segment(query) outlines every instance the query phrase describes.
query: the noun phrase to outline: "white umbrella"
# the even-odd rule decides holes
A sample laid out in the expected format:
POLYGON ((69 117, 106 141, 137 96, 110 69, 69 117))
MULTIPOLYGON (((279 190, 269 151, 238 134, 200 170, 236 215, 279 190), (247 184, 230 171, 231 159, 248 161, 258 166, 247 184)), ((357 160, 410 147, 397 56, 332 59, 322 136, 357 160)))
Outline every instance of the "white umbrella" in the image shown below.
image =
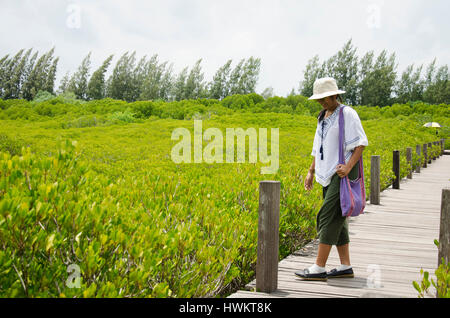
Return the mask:
POLYGON ((441 126, 439 123, 435 122, 431 122, 424 124, 424 127, 435 127, 440 128, 441 126))

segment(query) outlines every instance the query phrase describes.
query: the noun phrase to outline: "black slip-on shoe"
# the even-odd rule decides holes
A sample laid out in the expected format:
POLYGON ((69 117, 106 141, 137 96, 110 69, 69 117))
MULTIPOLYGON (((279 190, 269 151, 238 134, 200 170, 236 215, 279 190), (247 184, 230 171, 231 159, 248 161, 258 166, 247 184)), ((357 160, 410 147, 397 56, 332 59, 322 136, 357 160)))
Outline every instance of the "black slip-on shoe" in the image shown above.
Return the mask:
POLYGON ((308 269, 304 269, 296 272, 295 273, 296 276, 302 278, 303 280, 314 281, 327 281, 327 272, 319 273, 314 273, 316 274, 310 273, 308 269))
POLYGON ((333 269, 329 272, 327 272, 327 277, 330 278, 354 278, 354 273, 352 268, 350 268, 346 270, 339 271, 335 268, 336 269, 333 269))

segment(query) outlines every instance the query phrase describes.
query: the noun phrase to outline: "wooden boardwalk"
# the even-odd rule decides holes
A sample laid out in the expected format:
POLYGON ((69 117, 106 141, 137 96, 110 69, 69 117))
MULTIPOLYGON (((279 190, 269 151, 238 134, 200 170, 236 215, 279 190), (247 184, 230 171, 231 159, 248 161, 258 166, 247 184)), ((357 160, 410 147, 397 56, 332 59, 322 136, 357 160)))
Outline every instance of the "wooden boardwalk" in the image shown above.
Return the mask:
MULTIPOLYGON (((294 275, 295 271, 311 266, 315 261, 318 241, 313 241, 305 247, 281 261, 278 268, 278 289, 271 294, 255 292, 255 280, 246 286, 246 290, 239 291, 229 296, 231 298, 263 298, 346 297, 418 297, 418 292, 413 288, 412 281, 421 281, 420 268, 430 272, 430 276, 435 280, 434 272, 438 263, 438 250, 433 241, 439 238, 440 214, 442 189, 450 187, 450 155, 444 155, 435 160, 419 173, 413 173, 413 179, 403 179, 400 184, 400 190, 395 190, 391 187, 383 191, 380 197, 381 205, 366 205, 365 214, 350 220, 349 228, 350 234, 350 255, 355 277, 343 279, 330 279, 326 282, 315 282, 303 281, 294 275)), ((340 263, 337 251, 333 246, 327 265, 327 270, 337 267, 340 263)), ((431 286, 430 291, 435 295, 435 289, 431 286)))

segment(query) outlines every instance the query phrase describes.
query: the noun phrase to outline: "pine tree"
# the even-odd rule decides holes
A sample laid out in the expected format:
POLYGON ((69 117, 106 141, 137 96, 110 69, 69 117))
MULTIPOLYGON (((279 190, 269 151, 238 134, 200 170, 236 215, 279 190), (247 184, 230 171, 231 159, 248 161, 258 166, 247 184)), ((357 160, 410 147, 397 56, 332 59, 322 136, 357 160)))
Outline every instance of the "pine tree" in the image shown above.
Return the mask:
POLYGON ((229 95, 239 94, 243 94, 244 90, 244 86, 243 88, 242 83, 240 80, 244 73, 243 66, 245 62, 245 59, 242 59, 235 67, 231 73, 228 85, 229 89, 229 95))
POLYGON ((229 75, 231 70, 231 66, 232 60, 230 59, 221 67, 219 69, 213 77, 213 81, 209 83, 209 97, 215 99, 221 100, 229 95, 229 86, 228 88, 229 75))
POLYGON ((167 69, 165 69, 164 73, 161 80, 160 89, 160 98, 163 100, 168 101, 173 99, 173 97, 171 94, 172 89, 174 84, 173 73, 173 63, 171 63, 167 69))
POLYGON ((67 90, 74 93, 77 99, 81 99, 86 100, 88 99, 88 81, 90 66, 91 62, 90 61, 91 51, 82 61, 76 72, 73 75, 70 80, 68 85, 67 90))
POLYGON ((358 72, 358 58, 356 54, 356 48, 353 47, 351 38, 344 46, 331 60, 330 65, 327 65, 328 69, 328 75, 336 79, 337 84, 340 89, 346 91, 346 92, 343 96, 346 103, 350 105, 357 105, 357 94, 358 72))
POLYGON ((429 85, 424 93, 424 97, 425 101, 430 103, 437 104, 443 103, 448 104, 450 103, 450 77, 449 70, 447 65, 440 67, 435 74, 431 84, 429 85))
POLYGON ((31 53, 32 49, 29 49, 16 65, 15 65, 10 79, 10 83, 9 87, 11 96, 8 98, 21 98, 21 92, 23 84, 26 78, 25 79, 26 73, 26 68, 27 62, 31 53))
POLYGON ((58 60, 59 62, 59 57, 55 58, 57 59, 54 59, 52 64, 49 70, 48 71, 47 75, 43 89, 48 92, 52 94, 54 94, 54 85, 56 77, 57 68, 58 60))
POLYGON ((62 94, 66 92, 67 92, 70 79, 70 73, 68 70, 62 79, 61 78, 60 85, 57 92, 58 94, 62 94))
POLYGON ((158 59, 157 55, 155 55, 146 63, 144 72, 145 76, 142 86, 140 98, 142 100, 155 100, 160 98, 160 94, 163 74, 166 66, 167 62, 159 65, 158 63, 158 59))
POLYGON ((363 57, 362 64, 363 62, 362 68, 365 68, 364 72, 366 72, 365 76, 361 76, 362 80, 360 84, 360 90, 361 104, 371 106, 383 106, 390 105, 392 101, 391 95, 394 90, 394 86, 396 78, 395 52, 387 59, 387 51, 383 50, 377 58, 374 64, 370 65, 372 63, 370 54, 368 55, 366 61, 363 57), (367 69, 371 69, 368 72, 367 69))
POLYGON ((172 93, 174 100, 178 101, 182 100, 186 98, 185 91, 186 82, 188 70, 188 67, 185 67, 179 74, 176 79, 175 83, 173 87, 173 93, 172 93))
POLYGON ((246 62, 243 67, 243 72, 241 77, 239 81, 239 86, 241 89, 241 94, 247 94, 254 93, 258 79, 261 63, 261 61, 258 57, 257 59, 250 57, 246 62))
POLYGON ((136 87, 135 81, 133 77, 135 66, 135 51, 129 56, 127 51, 118 61, 108 82, 109 83, 107 91, 108 91, 108 96, 115 99, 124 100, 130 102, 136 99, 136 87))
POLYGON ((191 70, 186 80, 185 89, 185 99, 194 99, 201 98, 205 97, 205 91, 204 93, 205 85, 203 81, 205 75, 201 71, 201 66, 200 66, 202 59, 199 59, 191 70))
POLYGON ((11 59, 10 59, 7 65, 5 74, 4 85, 4 92, 2 98, 4 99, 8 99, 15 98, 14 93, 15 95, 15 82, 21 79, 20 78, 14 78, 16 77, 15 70, 19 68, 20 63, 24 49, 22 49, 11 59))
POLYGON ((8 58, 9 56, 9 54, 7 54, 7 55, 0 59, 0 97, 1 99, 4 95, 4 92, 6 81, 7 66, 9 62, 8 58))
POLYGON ((23 82, 21 89, 20 96, 20 98, 22 98, 30 100, 31 98, 31 94, 32 84, 33 86, 31 75, 33 71, 34 67, 36 61, 38 56, 38 52, 35 52, 29 61, 28 61, 26 66, 25 66, 23 82))
POLYGON ((110 55, 102 64, 92 75, 90 79, 88 84, 87 93, 88 99, 103 99, 105 96, 105 74, 112 60, 113 56, 114 55, 110 55))
POLYGON ((308 61, 308 62, 304 71, 304 78, 300 85, 299 90, 301 95, 309 97, 313 95, 313 86, 316 79, 323 77, 323 72, 324 74, 323 68, 320 67, 319 60, 319 56, 317 55, 308 61))

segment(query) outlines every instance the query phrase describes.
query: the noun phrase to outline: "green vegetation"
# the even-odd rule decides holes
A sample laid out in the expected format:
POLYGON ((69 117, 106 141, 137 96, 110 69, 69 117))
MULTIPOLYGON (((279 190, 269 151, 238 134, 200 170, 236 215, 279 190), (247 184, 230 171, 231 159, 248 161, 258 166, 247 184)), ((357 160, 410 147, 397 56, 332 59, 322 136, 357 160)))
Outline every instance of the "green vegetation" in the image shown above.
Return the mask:
MULTIPOLYGON (((422 279, 419 283, 413 280, 413 286, 419 293, 418 297, 421 298, 428 296, 440 298, 450 298, 450 264, 442 257, 439 267, 435 270, 436 280, 435 282, 431 277, 431 283, 430 280, 429 272, 422 269, 421 268, 420 272, 422 279), (430 295, 429 289, 432 284, 436 291, 436 295, 430 295)), ((439 247, 439 243, 436 239, 434 242, 437 247, 439 247)))
MULTIPOLYGON (((208 99, 186 100, 178 102, 150 101, 126 102, 107 98, 88 102, 75 100, 69 95, 53 97, 41 95, 44 101, 0 100, 0 295, 4 297, 179 297, 223 296, 255 276, 259 181, 269 178, 281 182, 280 233, 280 258, 285 257, 316 236, 315 218, 322 201, 321 187, 316 183, 312 192, 304 191, 303 180, 312 159, 310 154, 317 123, 318 104, 300 96, 264 98, 256 94, 228 96, 221 101, 208 99), (184 127, 193 132, 193 118, 203 119, 203 130, 212 127, 218 128, 224 133, 226 128, 280 128, 280 168, 276 175, 266 176, 260 174, 261 164, 174 164, 169 155, 176 142, 170 140, 174 128, 184 127), (81 288, 67 288, 68 268, 72 263, 80 266, 81 288)), ((366 188, 369 197, 370 155, 381 155, 381 180, 383 189, 392 183, 392 150, 401 149, 401 177, 408 174, 404 149, 448 136, 449 106, 411 103, 389 107, 356 107, 369 140, 369 145, 364 152, 366 188), (440 121, 444 127, 436 137, 435 129, 422 127, 423 121, 440 121)), ((414 161, 422 160, 414 155, 414 161)))

